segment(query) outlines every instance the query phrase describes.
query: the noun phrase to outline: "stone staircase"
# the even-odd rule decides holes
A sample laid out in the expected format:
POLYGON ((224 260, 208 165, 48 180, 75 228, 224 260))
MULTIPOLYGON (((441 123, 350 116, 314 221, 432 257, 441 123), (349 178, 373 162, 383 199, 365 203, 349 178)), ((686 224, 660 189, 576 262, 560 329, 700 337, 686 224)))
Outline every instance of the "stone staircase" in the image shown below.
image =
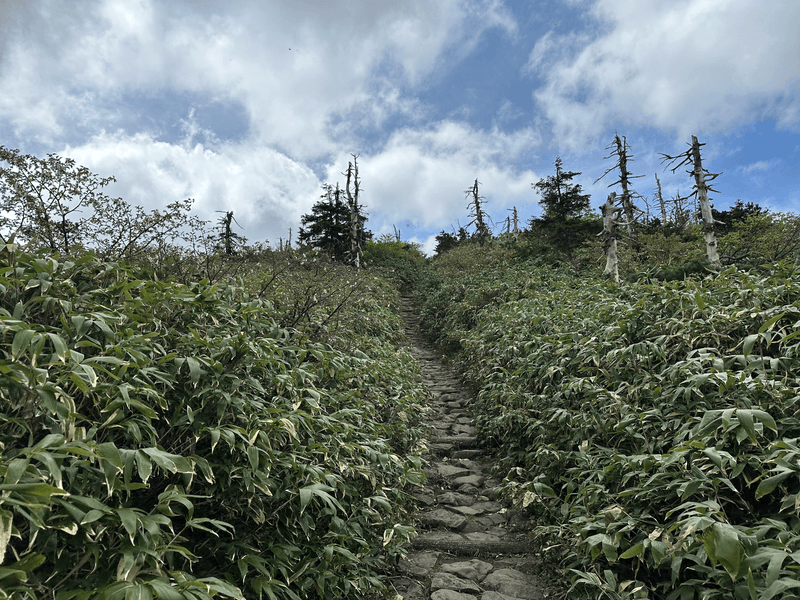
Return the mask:
POLYGON ((403 297, 402 311, 406 332, 412 343, 411 351, 420 364, 425 383, 433 395, 434 414, 429 422, 431 434, 428 440, 427 481, 414 495, 418 503, 419 522, 415 524, 420 535, 413 540, 407 559, 401 561, 397 573, 388 580, 398 600, 538 600, 549 597, 548 590, 535 575, 538 561, 535 549, 529 542, 526 520, 519 514, 495 499, 494 489, 500 482, 491 476, 492 459, 480 446, 469 408, 470 397, 458 380, 427 345, 419 332, 419 320, 411 297, 403 297))

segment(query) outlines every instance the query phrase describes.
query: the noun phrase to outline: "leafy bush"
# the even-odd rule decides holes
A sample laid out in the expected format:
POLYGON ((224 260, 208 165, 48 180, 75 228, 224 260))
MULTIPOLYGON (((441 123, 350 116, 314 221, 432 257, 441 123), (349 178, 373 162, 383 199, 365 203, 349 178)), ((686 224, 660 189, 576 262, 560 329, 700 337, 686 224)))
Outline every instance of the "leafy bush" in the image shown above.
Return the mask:
POLYGON ((425 398, 411 355, 393 342, 369 335, 398 327, 386 286, 375 281, 373 299, 364 298, 356 308, 362 321, 390 321, 339 340, 356 348, 344 352, 277 325, 272 304, 235 286, 198 283, 191 286, 142 278, 140 269, 100 262, 88 256, 72 261, 24 253, 10 243, 0 250, 0 560, 0 596, 78 600, 127 598, 202 599, 218 597, 286 599, 364 597, 381 585, 375 574, 399 553, 410 528, 399 525, 406 483, 421 480, 420 462, 412 452, 421 432, 414 426, 425 398))
POLYGON ((408 292, 415 288, 422 280, 427 266, 424 255, 420 250, 419 244, 389 239, 387 235, 375 242, 368 241, 364 253, 365 262, 369 267, 377 268, 384 277, 396 284, 401 291, 408 292))
POLYGON ((797 417, 800 381, 800 272, 789 264, 775 265, 766 276, 729 269, 715 275, 672 282, 641 282, 621 288, 599 279, 579 278, 565 272, 519 264, 474 269, 455 278, 443 273, 424 310, 430 329, 454 326, 459 337, 457 361, 468 381, 479 388, 476 420, 483 437, 499 448, 498 470, 505 477, 502 491, 528 510, 541 536, 575 576, 570 598, 584 591, 588 597, 681 599, 686 598, 797 598, 800 585, 800 522, 796 515, 800 490, 800 421, 797 417))

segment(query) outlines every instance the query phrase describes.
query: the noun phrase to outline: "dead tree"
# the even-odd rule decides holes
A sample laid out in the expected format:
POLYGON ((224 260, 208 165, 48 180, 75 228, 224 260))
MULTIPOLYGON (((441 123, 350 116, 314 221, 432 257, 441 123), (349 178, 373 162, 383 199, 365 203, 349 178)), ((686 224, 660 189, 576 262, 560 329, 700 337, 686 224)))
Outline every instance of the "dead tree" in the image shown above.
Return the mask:
POLYGON ((624 210, 616 205, 616 192, 611 192, 608 197, 607 201, 601 206, 601 211, 603 219, 603 230, 601 233, 603 241, 603 246, 606 256, 606 265, 603 274, 603 276, 612 280, 616 283, 620 282, 618 263, 619 265, 617 242, 617 214, 624 210))
MULTIPOLYGON (((230 256, 236 254, 236 248, 244 242, 244 238, 236 233, 232 231, 232 223, 236 223, 241 229, 241 227, 235 219, 233 211, 224 212, 225 216, 220 218, 217 222, 221 230, 219 235, 225 254, 230 256)), ((216 211, 221 213, 224 211, 216 211)))
POLYGON ((473 186, 469 189, 465 191, 467 198, 472 197, 472 201, 468 204, 467 208, 471 210, 470 216, 474 217, 467 227, 474 224, 477 228, 475 233, 480 245, 484 244, 486 239, 492 235, 486 222, 487 215, 483 209, 481 202, 486 198, 479 195, 479 181, 476 179, 473 186))
POLYGON ((702 229, 705 241, 707 257, 712 267, 721 268, 721 262, 718 252, 714 224, 719 222, 714 220, 708 195, 709 191, 720 193, 707 184, 717 178, 721 173, 712 174, 702 167, 700 147, 706 145, 699 143, 697 137, 693 135, 690 147, 687 151, 676 156, 667 155, 662 153, 662 161, 670 165, 680 161, 671 169, 673 173, 683 165, 689 164, 694 168, 686 172, 695 179, 694 191, 691 195, 695 197, 699 205, 703 221, 702 229))
POLYGON ((358 203, 358 198, 360 190, 360 180, 358 174, 357 155, 351 154, 353 157, 353 162, 349 162, 346 174, 346 191, 348 199, 349 215, 349 239, 350 243, 349 258, 352 264, 359 270, 363 262, 363 251, 361 243, 363 235, 363 228, 361 216, 361 207, 358 203), (351 178, 354 184, 354 195, 351 191, 351 178))
POLYGON ((665 202, 663 198, 662 189, 660 181, 656 172, 655 177, 657 184, 657 198, 659 202, 661 212, 662 222, 662 226, 666 226, 667 222, 667 215, 665 202))
POLYGON ((621 202, 626 220, 626 230, 632 246, 637 250, 639 246, 638 237, 635 225, 637 214, 643 212, 633 204, 632 197, 639 195, 631 189, 630 180, 644 176, 634 176, 628 171, 627 166, 628 161, 633 161, 633 156, 630 152, 630 148, 625 138, 615 134, 614 140, 606 149, 612 152, 603 159, 617 157, 615 165, 610 168, 593 183, 596 183, 612 171, 618 169, 621 177, 607 187, 611 187, 620 184, 622 189, 621 202))

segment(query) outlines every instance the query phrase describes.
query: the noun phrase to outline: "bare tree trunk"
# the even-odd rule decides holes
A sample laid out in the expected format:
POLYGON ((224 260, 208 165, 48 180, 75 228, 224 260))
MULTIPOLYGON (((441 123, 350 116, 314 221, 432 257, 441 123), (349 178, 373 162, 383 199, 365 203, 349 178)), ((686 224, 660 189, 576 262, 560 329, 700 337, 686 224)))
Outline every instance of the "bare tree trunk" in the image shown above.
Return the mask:
POLYGON ((639 248, 638 237, 635 226, 635 209, 631 200, 631 195, 629 189, 629 177, 630 173, 627 170, 627 146, 621 138, 616 134, 615 141, 617 148, 617 153, 619 158, 620 182, 622 189, 622 196, 621 200, 626 219, 626 227, 629 238, 634 248, 639 248))
POLYGON ((603 245, 606 255, 606 265, 602 276, 610 279, 616 283, 620 282, 618 266, 618 251, 616 235, 616 227, 617 225, 616 216, 622 209, 616 206, 616 192, 610 193, 606 202, 601 207, 604 228, 601 234, 603 237, 603 245))
MULTIPOLYGON (((693 135, 691 153, 692 151, 694 171, 693 172, 696 183, 698 201, 703 220, 703 230, 708 260, 713 267, 717 268, 721 268, 721 262, 717 248, 717 243, 714 228, 715 221, 712 214, 708 194, 709 187, 706 182, 701 160, 700 147, 697 137, 693 135)), ((718 175, 714 174, 710 180, 712 180, 718 175)))
POLYGON ((360 243, 360 225, 358 201, 358 197, 360 189, 360 182, 358 176, 357 155, 353 155, 354 161, 348 165, 346 184, 346 189, 350 211, 350 228, 349 232, 350 242, 350 257, 355 268, 360 270, 362 259, 362 249, 360 243), (351 176, 354 182, 354 187, 355 195, 351 194, 350 188, 351 176))
POLYGON ((663 198, 661 184, 656 172, 655 176, 657 184, 658 190, 657 196, 660 205, 662 220, 662 226, 666 226, 667 222, 667 215, 665 203, 663 198))

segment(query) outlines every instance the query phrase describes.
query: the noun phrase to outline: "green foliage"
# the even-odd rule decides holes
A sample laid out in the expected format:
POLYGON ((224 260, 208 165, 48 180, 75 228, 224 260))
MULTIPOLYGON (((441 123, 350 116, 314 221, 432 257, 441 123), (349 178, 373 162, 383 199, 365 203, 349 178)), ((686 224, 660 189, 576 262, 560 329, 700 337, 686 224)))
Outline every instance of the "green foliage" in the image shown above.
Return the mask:
MULTIPOLYGON (((339 189, 338 183, 334 189, 330 184, 324 184, 323 189, 325 193, 321 196, 321 200, 313 205, 311 214, 301 216, 301 226, 298 237, 301 244, 321 250, 335 260, 343 262, 347 259, 350 248, 350 208, 342 197, 345 191, 339 189)), ((358 241, 362 244, 372 238, 372 232, 363 230, 367 219, 365 215, 359 213, 358 217, 359 223, 358 231, 364 237, 358 241)))
POLYGON ((701 278, 670 282, 642 281, 620 288, 604 281, 531 265, 498 263, 470 268, 465 260, 462 272, 438 271, 439 285, 430 288, 424 311, 429 331, 447 330, 440 343, 459 350, 456 359, 466 378, 479 390, 475 408, 480 435, 498 447, 498 474, 504 477, 502 491, 530 513, 540 537, 574 577, 568 597, 649 598, 667 600, 690 598, 797 598, 800 569, 800 461, 798 403, 800 393, 800 274, 792 265, 778 264, 762 275, 729 269, 701 278))
POLYGON ((579 217, 590 209, 590 195, 582 193, 582 186, 571 183, 572 179, 582 173, 563 171, 561 158, 557 157, 555 162, 556 174, 540 180, 532 186, 542 197, 539 203, 544 208, 544 220, 560 222, 579 217))
MULTIPOLYGON (((421 480, 420 462, 412 452, 421 435, 415 421, 424 411, 425 392, 416 381, 413 357, 397 345, 400 318, 391 309, 398 302, 384 283, 367 277, 357 287, 371 291, 340 306, 317 304, 301 324, 334 312, 363 325, 345 334, 328 333, 337 347, 309 340, 302 330, 285 330, 273 317, 286 317, 267 299, 235 286, 198 283, 189 286, 150 279, 142 269, 101 262, 89 256, 73 261, 24 253, 9 243, 0 248, 0 514, 0 597, 70 600, 149 598, 194 600, 231 597, 285 599, 365 597, 381 586, 376 573, 398 554, 411 529, 400 525, 406 483, 421 480)), ((313 269, 294 273, 315 294, 319 281, 305 278, 313 269)), ((280 300, 282 291, 267 287, 280 300)))
POLYGON ((395 283, 401 291, 407 292, 415 288, 423 279, 427 266, 424 254, 420 250, 420 244, 395 240, 389 235, 381 237, 377 242, 368 242, 364 251, 364 258, 368 266, 379 270, 383 277, 395 283))
POLYGON ((721 237, 719 241, 720 253, 726 262, 743 267, 751 267, 783 260, 798 261, 800 257, 800 215, 785 213, 772 213, 764 211, 753 214, 733 224, 731 232, 721 237))
POLYGON ((120 198, 109 198, 101 190, 116 179, 112 177, 101 178, 71 159, 51 154, 42 159, 0 146, 0 160, 9 166, 0 168, 0 239, 13 236, 17 243, 24 243, 30 250, 45 249, 65 255, 78 254, 90 249, 106 260, 150 260, 153 255, 162 255, 191 230, 202 229, 203 221, 189 215, 192 200, 177 201, 168 205, 164 211, 154 210, 147 214, 141 207, 132 207, 120 198))

